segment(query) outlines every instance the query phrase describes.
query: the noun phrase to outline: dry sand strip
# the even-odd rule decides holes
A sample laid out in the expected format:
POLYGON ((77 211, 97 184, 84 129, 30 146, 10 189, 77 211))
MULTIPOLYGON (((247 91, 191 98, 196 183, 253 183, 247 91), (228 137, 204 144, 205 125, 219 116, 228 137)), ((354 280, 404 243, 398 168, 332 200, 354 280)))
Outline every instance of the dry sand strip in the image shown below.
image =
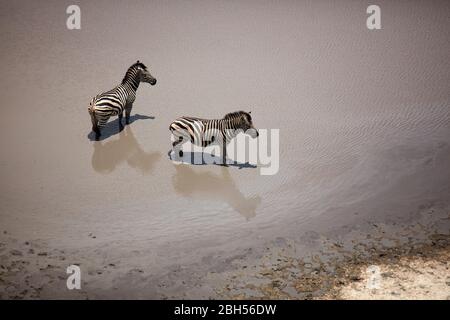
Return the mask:
POLYGON ((433 234, 422 244, 408 244, 387 248, 379 248, 372 250, 369 255, 354 251, 349 254, 341 252, 338 256, 328 259, 316 256, 298 259, 289 257, 281 253, 275 264, 270 264, 256 272, 257 275, 235 274, 230 277, 227 285, 218 293, 223 297, 234 299, 303 299, 323 300, 335 299, 352 300, 361 299, 365 300, 376 299, 383 300, 387 299, 404 300, 420 299, 431 300, 450 300, 450 236, 445 234, 433 234), (256 285, 255 279, 260 279, 260 283, 256 285))
POLYGON ((426 300, 450 300, 450 246, 442 247, 424 247, 399 258, 396 262, 392 263, 389 261, 396 253, 392 252, 370 261, 370 266, 367 262, 361 265, 348 265, 343 267, 349 269, 346 273, 356 275, 356 277, 350 277, 346 278, 343 284, 337 286, 328 294, 322 297, 326 299, 377 300, 393 299, 398 300, 411 300, 415 299, 426 300))

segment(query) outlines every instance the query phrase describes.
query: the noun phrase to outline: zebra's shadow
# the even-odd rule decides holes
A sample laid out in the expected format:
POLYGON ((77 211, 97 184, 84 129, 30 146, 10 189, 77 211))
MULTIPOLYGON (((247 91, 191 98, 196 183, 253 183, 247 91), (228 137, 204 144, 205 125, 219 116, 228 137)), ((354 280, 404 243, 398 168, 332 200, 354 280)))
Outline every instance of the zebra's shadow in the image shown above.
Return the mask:
POLYGON ((208 201, 215 200, 226 203, 232 208, 248 220, 256 216, 256 209, 261 203, 261 197, 257 195, 255 196, 245 196, 238 188, 230 174, 229 168, 221 167, 219 173, 208 172, 185 164, 179 164, 174 166, 176 171, 172 178, 172 183, 175 190, 179 195, 195 199, 195 198, 208 201))
MULTIPOLYGON (((183 156, 181 157, 172 150, 168 152, 169 159, 175 162, 179 162, 187 164, 196 165, 216 165, 223 166, 223 158, 208 153, 200 152, 183 152, 183 156)), ((227 159, 227 165, 231 167, 237 167, 238 169, 249 168, 257 168, 257 166, 249 163, 250 162, 243 163, 239 163, 233 160, 227 159)))
POLYGON ((107 142, 97 141, 94 142, 94 149, 91 162, 93 169, 97 172, 105 174, 110 173, 121 163, 126 162, 129 166, 138 170, 147 175, 153 169, 155 164, 161 157, 160 152, 146 152, 141 148, 132 131, 130 126, 126 126, 119 134, 119 138, 107 142))
MULTIPOLYGON (((97 140, 94 132, 92 130, 87 136, 90 141, 101 141, 102 141, 114 135, 118 134, 123 130, 126 125, 125 124, 125 119, 122 120, 123 125, 122 130, 120 130, 119 125, 119 121, 118 117, 112 121, 108 122, 104 127, 100 129, 101 131, 101 135, 98 140, 97 140)), ((153 116, 149 116, 137 114, 135 114, 130 116, 130 119, 129 124, 133 123, 133 122, 138 120, 155 119, 155 117, 153 116)))

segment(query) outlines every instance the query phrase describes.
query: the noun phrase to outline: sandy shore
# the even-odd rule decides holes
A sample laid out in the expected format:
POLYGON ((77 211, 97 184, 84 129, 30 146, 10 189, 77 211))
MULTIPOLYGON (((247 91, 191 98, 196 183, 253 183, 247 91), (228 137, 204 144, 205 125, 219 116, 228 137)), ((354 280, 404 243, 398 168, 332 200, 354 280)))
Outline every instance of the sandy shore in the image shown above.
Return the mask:
POLYGON ((0 238, 0 299, 15 299, 67 298, 76 299, 109 298, 157 298, 162 299, 183 298, 280 299, 448 299, 450 295, 450 235, 447 227, 450 217, 446 208, 429 207, 422 209, 419 218, 410 222, 368 223, 345 233, 333 234, 306 233, 298 239, 278 239, 266 247, 263 254, 250 250, 245 254, 213 262, 203 259, 200 264, 170 267, 165 277, 153 278, 144 261, 150 258, 147 251, 139 251, 133 259, 112 259, 107 257, 112 253, 99 250, 68 251, 51 249, 40 241, 19 242, 4 231, 0 238), (72 256, 76 256, 83 271, 83 285, 81 290, 67 290, 65 269, 72 256), (314 248, 309 254, 298 256, 298 240, 314 248), (377 267, 376 279, 370 271, 377 267))
MULTIPOLYGON (((403 251, 401 250, 394 250, 379 255, 370 261, 371 265, 367 266, 367 261, 361 266, 353 266, 354 270, 348 272, 348 274, 359 274, 359 276, 353 276, 345 278, 344 283, 337 286, 333 292, 324 297, 334 299, 419 299, 450 300, 450 249, 448 237, 439 239, 441 243, 426 246, 416 249, 403 251), (375 286, 368 284, 372 281, 370 273, 374 266, 379 268, 380 276, 379 285, 375 286)), ((344 267, 352 268, 352 264, 344 267)))
MULTIPOLYGON (((368 232, 332 240, 322 235, 314 235, 315 241, 320 242, 319 249, 304 257, 295 258, 295 243, 285 243, 278 248, 277 252, 269 248, 258 264, 240 264, 241 268, 240 272, 232 272, 225 276, 227 283, 220 291, 220 295, 234 299, 388 299, 450 299, 450 235, 447 229, 442 233, 436 233, 434 228, 422 220, 401 226, 395 233, 390 232, 391 224, 372 224, 368 232), (422 239, 413 238, 418 232, 422 233, 422 239)), ((447 224, 450 217, 443 215, 441 219, 442 223, 447 224)), ((427 214, 433 214, 435 209, 429 208, 427 214)))

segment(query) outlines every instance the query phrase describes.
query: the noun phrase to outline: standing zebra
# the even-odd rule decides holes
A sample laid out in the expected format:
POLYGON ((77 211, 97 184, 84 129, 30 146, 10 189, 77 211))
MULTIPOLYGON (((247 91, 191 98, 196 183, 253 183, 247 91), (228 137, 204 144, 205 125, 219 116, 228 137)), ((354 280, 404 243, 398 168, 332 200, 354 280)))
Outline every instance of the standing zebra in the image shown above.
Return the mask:
MULTIPOLYGON (((225 115, 223 119, 214 119, 212 120, 193 117, 181 117, 171 123, 169 129, 175 137, 175 141, 172 144, 173 149, 178 145, 188 141, 197 146, 205 147, 213 143, 218 143, 222 145, 222 150, 223 164, 226 165, 226 144, 232 139, 242 130, 253 138, 260 136, 257 130, 253 125, 250 113, 252 112, 237 111, 225 115)), ((183 150, 179 151, 180 156, 183 156, 183 150)))
POLYGON ((122 83, 111 90, 100 94, 96 96, 92 99, 88 108, 92 123, 92 129, 96 135, 96 139, 98 139, 100 135, 100 128, 104 126, 110 117, 118 115, 119 121, 119 129, 123 129, 122 121, 123 113, 125 109, 126 121, 128 125, 133 102, 135 101, 137 88, 139 87, 140 82, 146 82, 151 84, 152 86, 156 84, 157 80, 152 76, 143 63, 138 61, 129 67, 122 81, 122 83))

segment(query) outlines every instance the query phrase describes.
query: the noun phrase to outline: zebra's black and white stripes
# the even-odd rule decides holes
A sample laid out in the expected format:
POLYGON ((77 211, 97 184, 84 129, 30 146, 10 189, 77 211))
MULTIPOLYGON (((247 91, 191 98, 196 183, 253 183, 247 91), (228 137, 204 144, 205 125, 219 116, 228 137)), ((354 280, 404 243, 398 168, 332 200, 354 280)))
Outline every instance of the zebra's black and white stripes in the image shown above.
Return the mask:
MULTIPOLYGON (((169 128, 176 140, 172 144, 173 148, 182 143, 189 141, 193 144, 198 146, 205 147, 213 143, 218 143, 222 145, 222 152, 223 162, 225 165, 226 155, 226 146, 228 142, 238 134, 241 130, 255 138, 259 135, 258 131, 254 128, 250 112, 238 111, 227 114, 223 119, 212 119, 212 120, 193 117, 182 117, 172 122, 169 128)), ((180 149, 180 155, 182 155, 182 151, 180 149)))
POLYGON ((156 79, 152 76, 143 63, 138 61, 129 67, 122 81, 122 83, 111 90, 98 95, 91 100, 88 110, 91 117, 92 125, 92 129, 96 134, 97 139, 100 135, 100 128, 104 126, 111 116, 119 116, 119 127, 122 128, 122 121, 123 113, 125 110, 126 124, 128 124, 133 103, 136 97, 136 92, 139 86, 140 82, 146 82, 152 85, 156 85, 156 79))
MULTIPOLYGON (((250 112, 238 111, 226 114, 222 119, 205 119, 194 117, 182 117, 172 122, 169 128, 175 138, 172 146, 175 147, 189 141, 193 144, 201 147, 205 147, 213 143, 221 145, 222 149, 223 162, 226 166, 226 146, 232 139, 242 131, 254 138, 258 137, 259 133, 253 125, 250 112)), ((101 133, 100 130, 107 122, 111 116, 118 116, 119 120, 119 129, 123 129, 122 122, 123 114, 125 111, 126 119, 126 124, 129 124, 130 115, 133 103, 136 97, 136 92, 139 86, 140 82, 146 82, 152 85, 156 85, 156 80, 150 73, 145 65, 138 61, 129 67, 120 85, 117 86, 111 90, 100 94, 94 97, 91 101, 88 109, 92 122, 92 130, 95 132, 97 141, 101 133)), ((179 154, 182 155, 181 149, 179 154)))

